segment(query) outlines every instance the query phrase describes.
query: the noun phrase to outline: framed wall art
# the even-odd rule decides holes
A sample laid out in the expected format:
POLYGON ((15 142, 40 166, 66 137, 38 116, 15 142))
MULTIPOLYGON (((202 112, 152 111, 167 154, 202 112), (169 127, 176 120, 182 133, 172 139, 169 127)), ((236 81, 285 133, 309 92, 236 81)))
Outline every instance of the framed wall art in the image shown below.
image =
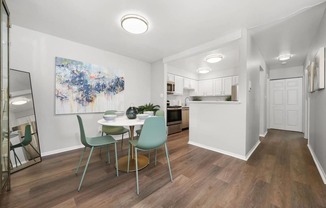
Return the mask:
POLYGON ((116 74, 117 70, 112 70, 96 65, 70 59, 58 57, 55 57, 55 114, 98 113, 103 112, 109 109, 116 109, 123 108, 124 98, 125 81, 123 76, 116 74))

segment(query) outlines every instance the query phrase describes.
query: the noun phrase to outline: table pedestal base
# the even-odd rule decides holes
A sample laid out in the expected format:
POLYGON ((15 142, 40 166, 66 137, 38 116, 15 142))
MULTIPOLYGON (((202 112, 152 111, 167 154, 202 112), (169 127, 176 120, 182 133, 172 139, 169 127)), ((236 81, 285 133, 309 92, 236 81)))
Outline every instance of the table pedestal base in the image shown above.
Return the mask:
MULTIPOLYGON (((120 171, 127 172, 128 162, 128 156, 122 156, 118 161, 118 170, 120 171)), ((143 155, 138 155, 138 170, 145 168, 147 166, 149 162, 147 157, 143 155)), ((136 170, 135 163, 135 159, 130 159, 130 167, 129 171, 134 171, 136 170)))

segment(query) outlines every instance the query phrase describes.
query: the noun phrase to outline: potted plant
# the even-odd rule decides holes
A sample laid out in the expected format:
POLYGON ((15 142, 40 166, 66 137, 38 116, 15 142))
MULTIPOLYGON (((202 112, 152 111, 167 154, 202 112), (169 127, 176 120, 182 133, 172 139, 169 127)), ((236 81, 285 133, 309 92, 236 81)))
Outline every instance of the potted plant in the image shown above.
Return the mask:
POLYGON ((157 111, 161 108, 160 107, 159 105, 155 105, 151 103, 149 103, 144 105, 138 106, 138 108, 137 109, 139 114, 143 114, 146 111, 152 111, 155 115, 156 111, 157 111))

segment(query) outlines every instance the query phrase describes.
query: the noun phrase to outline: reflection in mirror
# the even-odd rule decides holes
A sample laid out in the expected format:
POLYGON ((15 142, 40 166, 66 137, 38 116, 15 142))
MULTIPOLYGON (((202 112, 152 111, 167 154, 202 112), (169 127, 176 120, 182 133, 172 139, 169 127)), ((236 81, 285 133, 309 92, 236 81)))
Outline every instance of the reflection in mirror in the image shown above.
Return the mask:
POLYGON ((10 80, 10 85, 9 89, 10 93, 9 108, 10 136, 10 157, 11 173, 12 173, 30 166, 36 163, 41 161, 40 149, 38 135, 36 118, 34 106, 30 74, 27 72, 11 69, 10 70, 9 78, 10 80))

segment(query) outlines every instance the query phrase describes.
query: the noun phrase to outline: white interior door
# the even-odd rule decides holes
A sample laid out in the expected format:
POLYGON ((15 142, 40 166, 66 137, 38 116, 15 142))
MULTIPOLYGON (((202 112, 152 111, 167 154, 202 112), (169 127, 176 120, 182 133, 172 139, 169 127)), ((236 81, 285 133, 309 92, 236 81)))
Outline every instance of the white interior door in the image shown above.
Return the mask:
POLYGON ((294 79, 274 80, 270 81, 270 128, 280 129, 285 130, 297 131, 302 132, 302 78, 292 78, 294 79))

